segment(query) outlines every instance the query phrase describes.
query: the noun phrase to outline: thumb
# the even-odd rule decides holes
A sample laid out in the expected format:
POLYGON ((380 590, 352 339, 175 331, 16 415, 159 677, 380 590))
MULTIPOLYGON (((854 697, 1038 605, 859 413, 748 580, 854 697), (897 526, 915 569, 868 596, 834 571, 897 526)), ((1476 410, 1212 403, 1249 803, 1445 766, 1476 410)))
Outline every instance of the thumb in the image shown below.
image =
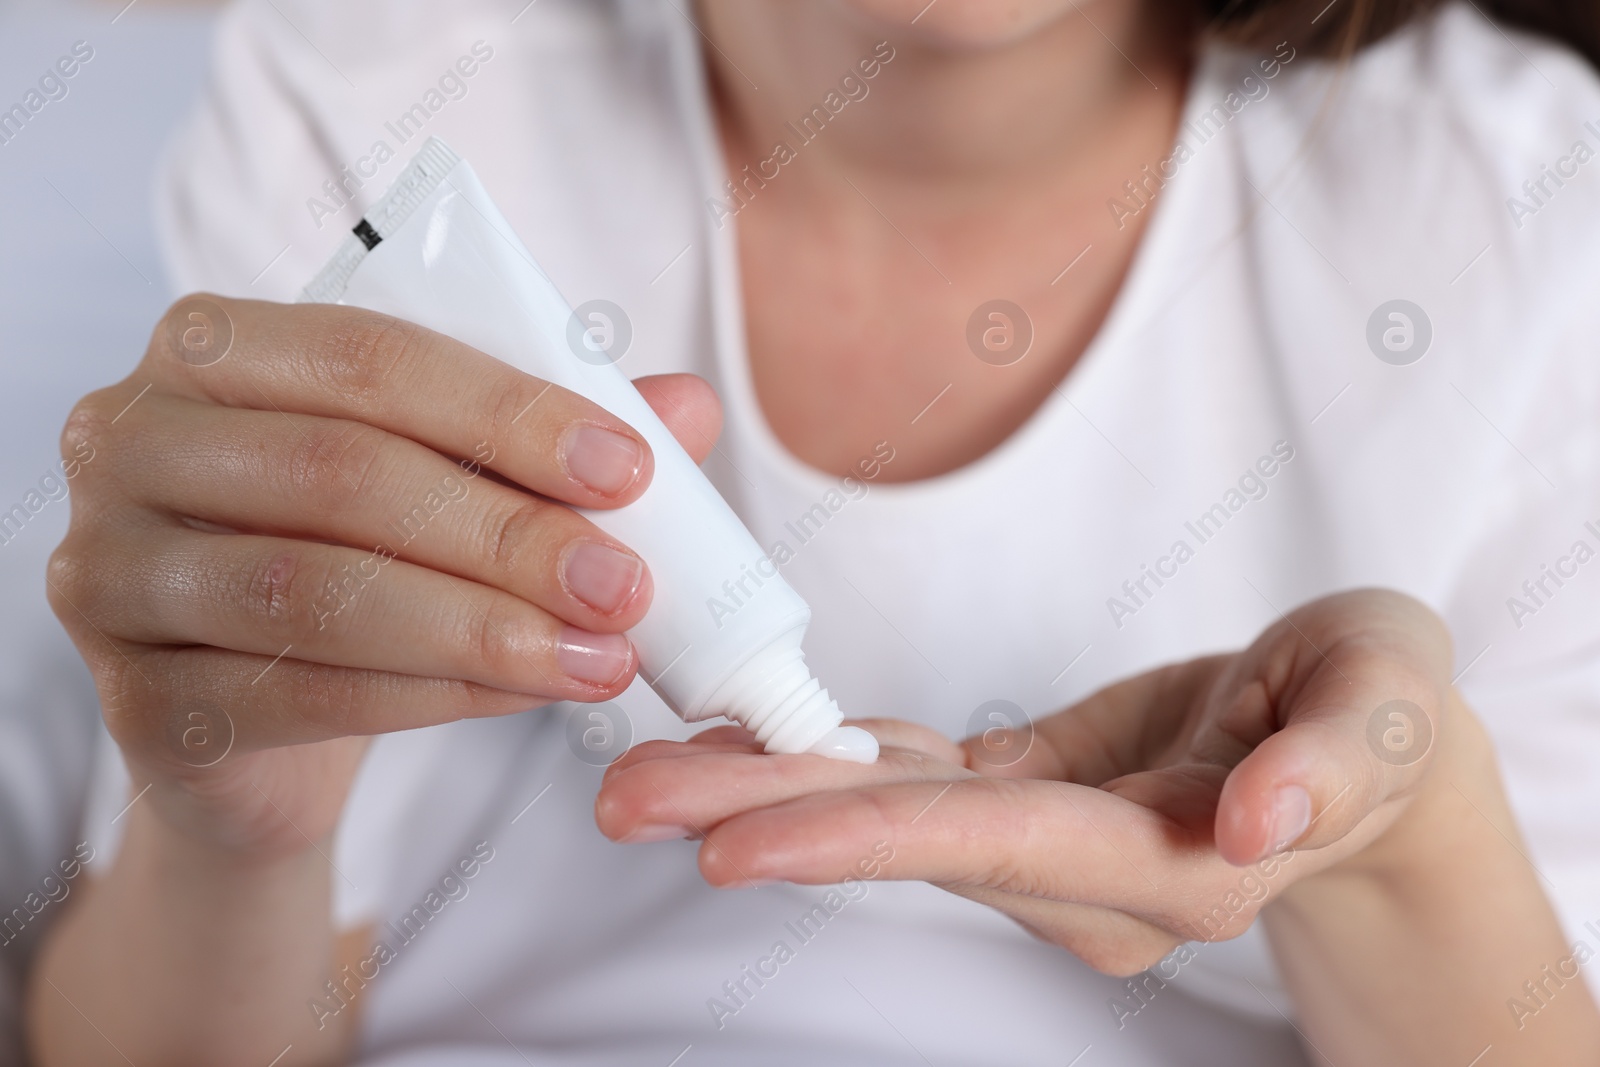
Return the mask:
POLYGON ((635 380, 634 385, 678 441, 697 463, 703 462, 711 452, 722 428, 722 406, 710 384, 694 374, 677 373, 643 377, 635 380))
POLYGON ((1245 865, 1288 847, 1319 849, 1352 836, 1375 837, 1393 820, 1432 762, 1447 692, 1449 641, 1437 619, 1412 600, 1402 604, 1387 603, 1358 621, 1345 617, 1320 630, 1303 619, 1293 638, 1302 644, 1287 677, 1281 679, 1273 711, 1280 728, 1263 739, 1228 775, 1218 800, 1214 837, 1220 854, 1232 864, 1245 865))

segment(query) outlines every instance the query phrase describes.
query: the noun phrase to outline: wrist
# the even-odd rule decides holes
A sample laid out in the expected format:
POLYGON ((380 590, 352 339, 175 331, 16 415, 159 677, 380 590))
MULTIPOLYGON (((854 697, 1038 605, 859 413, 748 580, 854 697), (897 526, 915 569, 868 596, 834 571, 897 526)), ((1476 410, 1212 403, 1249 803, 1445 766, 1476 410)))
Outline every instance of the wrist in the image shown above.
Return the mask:
POLYGON ((1454 918, 1473 922, 1479 904, 1462 896, 1462 887, 1483 886, 1486 875, 1506 860, 1507 841, 1521 849, 1520 836, 1498 773, 1492 743, 1484 727, 1453 689, 1444 701, 1427 772, 1411 792, 1394 800, 1398 810, 1391 823, 1366 846, 1321 871, 1288 887, 1266 912, 1269 933, 1274 923, 1304 923, 1338 930, 1358 916, 1374 930, 1393 923, 1417 930, 1434 929, 1454 918))
POLYGON ((218 867, 235 866, 245 868, 319 858, 324 862, 345 798, 346 789, 316 782, 289 790, 282 787, 276 752, 256 753, 219 767, 171 772, 170 768, 148 769, 127 761, 137 791, 126 817, 150 822, 164 847, 188 850, 196 861, 218 867))
POLYGON ((1441 703, 1439 720, 1426 773, 1410 792, 1396 799, 1399 809, 1391 824, 1371 843, 1324 873, 1361 875, 1383 887, 1420 886, 1461 878, 1488 861, 1506 840, 1515 840, 1518 833, 1500 777, 1491 740, 1479 719, 1452 688, 1441 703))
POLYGON ((310 1007, 335 971, 337 946, 331 919, 331 865, 313 848, 277 854, 223 847, 172 828, 146 799, 127 811, 125 837, 111 867, 96 878, 79 904, 51 931, 35 971, 28 1012, 43 1063, 101 1063, 107 1039, 133 1063, 267 1062, 290 1041, 295 1049, 282 1064, 343 1062, 354 1029, 349 1012, 320 1027, 310 1007))
POLYGON ((141 868, 141 880, 182 880, 184 895, 208 895, 207 888, 236 900, 259 898, 294 887, 296 894, 304 893, 307 887, 329 882, 331 871, 326 855, 331 847, 330 840, 315 842, 301 837, 292 848, 276 841, 264 848, 259 842, 218 834, 202 821, 200 827, 181 818, 175 821, 159 805, 137 805, 128 811, 126 833, 115 865, 141 868))
POLYGON ((1550 963, 1572 955, 1561 927, 1528 860, 1500 781, 1488 735, 1453 692, 1446 701, 1430 766, 1390 825, 1364 849, 1291 887, 1262 915, 1281 972, 1301 1012, 1301 1027, 1325 1054, 1341 1062, 1402 1062, 1430 1066, 1464 1063, 1487 1045, 1517 1047, 1523 1055, 1517 1061, 1555 1065, 1580 1062, 1600 1037, 1600 1020, 1587 996, 1568 996, 1540 1016, 1539 1030, 1519 1026, 1506 1001, 1550 963))

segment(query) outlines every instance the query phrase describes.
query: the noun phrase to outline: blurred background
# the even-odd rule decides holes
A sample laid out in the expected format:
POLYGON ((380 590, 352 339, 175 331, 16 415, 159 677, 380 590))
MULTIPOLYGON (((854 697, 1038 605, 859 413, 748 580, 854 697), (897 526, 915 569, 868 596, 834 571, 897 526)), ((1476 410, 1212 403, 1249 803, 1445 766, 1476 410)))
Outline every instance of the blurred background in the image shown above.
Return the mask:
MULTIPOLYGON (((58 472, 58 433, 72 404, 87 390, 123 378, 142 355, 151 327, 172 296, 163 276, 150 217, 152 169, 166 139, 205 80, 211 15, 207 5, 144 0, 92 3, 87 0, 0 0, 0 113, 11 108, 80 41, 93 55, 65 84, 66 94, 50 101, 0 144, 0 512, 14 515, 0 532, 0 900, 19 901, 71 846, 78 818, 74 802, 86 774, 97 710, 89 675, 47 606, 44 564, 67 527, 69 502, 40 493, 41 479, 58 472), (18 691, 28 678, 56 678, 49 692, 18 691), (35 717, 31 732, 18 729, 23 716, 35 717), (39 737, 38 721, 47 721, 53 736, 39 737), (48 671, 15 669, 44 661, 48 671)), ((11 992, 43 922, 0 950, 0 994, 11 992)), ((0 995, 0 1065, 16 1056, 9 996, 0 995)))

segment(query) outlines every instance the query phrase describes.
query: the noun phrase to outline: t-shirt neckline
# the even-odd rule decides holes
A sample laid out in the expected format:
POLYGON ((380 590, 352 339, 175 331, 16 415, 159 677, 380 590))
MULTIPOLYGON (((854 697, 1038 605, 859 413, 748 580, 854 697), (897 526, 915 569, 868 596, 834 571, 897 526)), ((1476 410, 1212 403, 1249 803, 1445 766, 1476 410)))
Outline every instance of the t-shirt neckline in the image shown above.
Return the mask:
MULTIPOLYGON (((986 483, 1024 459, 1036 439, 1061 417, 1089 420, 1072 394, 1082 395, 1086 381, 1100 374, 1119 338, 1130 329, 1156 289, 1179 225, 1173 218, 1185 215, 1185 194, 1198 183, 1190 165, 1166 181, 1112 304, 1078 360, 1025 421, 993 448, 951 471, 912 481, 875 484, 873 496, 906 500, 941 496, 978 483, 986 483)), ((774 433, 753 386, 745 328, 736 225, 731 217, 721 226, 706 212, 700 227, 708 246, 707 275, 715 366, 721 382, 726 426, 733 427, 766 470, 783 478, 792 489, 815 495, 837 486, 842 477, 817 469, 793 454, 774 433)), ((677 97, 697 174, 702 204, 719 201, 728 176, 696 36, 680 25, 674 27, 677 97)), ((1203 46, 1191 71, 1171 151, 1175 149, 1205 96, 1201 88, 1216 82, 1214 68, 1220 58, 1216 49, 1203 46)))

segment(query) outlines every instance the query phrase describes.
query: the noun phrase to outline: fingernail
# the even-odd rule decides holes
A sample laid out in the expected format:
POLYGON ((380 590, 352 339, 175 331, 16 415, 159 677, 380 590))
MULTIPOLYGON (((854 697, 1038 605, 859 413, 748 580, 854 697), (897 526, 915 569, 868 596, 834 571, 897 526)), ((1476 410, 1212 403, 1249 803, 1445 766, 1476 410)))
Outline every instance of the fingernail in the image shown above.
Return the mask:
POLYGON ((618 611, 631 600, 638 589, 644 572, 643 562, 637 556, 598 542, 582 541, 574 544, 567 552, 561 566, 561 582, 571 594, 599 612, 608 614, 618 611))
POLYGON ((1308 791, 1299 785, 1290 785, 1279 788, 1274 798, 1273 845, 1269 851, 1275 853, 1283 850, 1301 837, 1309 827, 1312 815, 1312 802, 1308 791))
POLYGON ((633 662, 631 646, 626 636, 619 634, 606 635, 597 634, 568 626, 563 628, 557 642, 556 659, 561 670, 574 679, 598 685, 608 685, 619 680, 633 662))
POLYGON ((665 824, 644 824, 628 835, 621 839, 622 843, 651 843, 668 840, 683 839, 689 837, 689 831, 684 827, 665 824))
POLYGON ((608 496, 620 495, 636 481, 644 464, 644 451, 633 438, 595 425, 579 424, 568 431, 564 444, 564 463, 569 474, 596 492, 608 496))

